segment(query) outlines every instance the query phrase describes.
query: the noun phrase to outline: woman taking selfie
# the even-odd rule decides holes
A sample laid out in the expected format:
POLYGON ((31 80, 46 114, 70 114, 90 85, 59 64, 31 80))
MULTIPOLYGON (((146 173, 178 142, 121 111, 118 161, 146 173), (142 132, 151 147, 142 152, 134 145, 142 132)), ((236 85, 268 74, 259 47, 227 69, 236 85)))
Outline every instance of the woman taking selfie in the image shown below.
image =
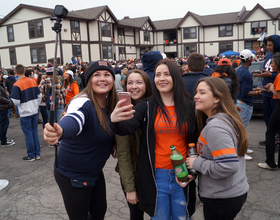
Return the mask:
POLYGON ((50 144, 56 144, 60 139, 60 145, 58 153, 58 167, 54 167, 54 173, 55 179, 61 191, 67 213, 70 220, 104 219, 107 207, 105 182, 102 170, 112 150, 114 142, 114 134, 109 127, 109 116, 113 110, 117 100, 114 84, 114 69, 105 61, 96 61, 91 63, 85 74, 86 87, 81 93, 71 100, 67 107, 61 120, 52 127, 50 124, 46 124, 44 131, 44 139, 50 144))
POLYGON ((187 157, 186 162, 188 169, 193 169, 199 172, 199 191, 200 195, 204 200, 203 212, 206 220, 230 220, 235 218, 246 200, 249 187, 247 182, 245 161, 244 156, 248 146, 248 138, 247 133, 236 107, 232 101, 230 92, 226 83, 222 79, 214 77, 200 79, 197 84, 195 99, 197 114, 198 127, 201 132, 197 144, 197 149, 200 156, 196 158, 187 157))
MULTIPOLYGON (((141 132, 139 152, 137 185, 139 204, 139 208, 149 214, 154 219, 164 220, 167 219, 185 219, 193 214, 194 210, 187 212, 187 204, 194 205, 195 201, 190 202, 188 196, 188 186, 185 191, 176 183, 174 170, 170 158, 171 151, 169 145, 175 145, 177 149, 186 159, 188 142, 193 142, 194 138, 193 134, 195 123, 194 107, 192 99, 185 89, 183 83, 178 67, 173 62, 165 60, 160 60, 155 68, 153 89, 154 95, 150 98, 137 103, 133 111, 131 105, 121 106, 125 101, 120 99, 111 115, 111 127, 114 132, 119 135, 130 135, 141 128, 141 132)), ((192 181, 190 193, 195 189, 194 181, 192 181)))
MULTIPOLYGON (((115 170, 119 173, 121 180, 122 187, 124 191, 126 198, 130 211, 130 220, 143 220, 144 212, 139 209, 138 205, 139 199, 138 201, 136 181, 138 172, 138 165, 139 147, 140 141, 141 129, 138 129, 134 134, 125 136, 120 136, 116 135, 117 150, 117 154, 118 162, 115 170)), ((137 102, 152 95, 152 87, 149 76, 141 70, 133 70, 129 72, 124 80, 124 91, 130 93, 132 103, 136 106, 137 102)))

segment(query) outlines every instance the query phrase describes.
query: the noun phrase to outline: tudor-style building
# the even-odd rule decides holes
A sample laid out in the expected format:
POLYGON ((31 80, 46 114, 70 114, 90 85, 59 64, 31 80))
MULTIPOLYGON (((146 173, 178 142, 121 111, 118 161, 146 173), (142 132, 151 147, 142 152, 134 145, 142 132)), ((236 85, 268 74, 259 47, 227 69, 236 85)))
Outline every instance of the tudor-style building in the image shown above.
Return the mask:
MULTIPOLYGON (((153 21, 148 17, 133 18, 125 17, 119 21, 108 6, 103 6, 69 12, 67 17, 62 22, 62 30, 59 36, 58 63, 65 63, 70 62, 73 55, 82 61, 89 61, 101 59, 110 60, 125 60, 133 58, 140 58, 145 49, 158 50, 170 57, 181 57, 186 56, 193 52, 210 55, 215 55, 226 50, 241 51, 243 48, 257 50, 262 43, 258 40, 265 31, 267 36, 274 34, 280 35, 280 8, 265 9, 258 3, 252 10, 248 11, 244 7, 238 12, 201 16, 189 11, 183 18, 153 21), (174 44, 165 44, 165 40, 170 42, 176 40, 174 44)), ((42 65, 54 59, 55 33, 52 29, 53 24, 50 20, 50 16, 53 16, 53 9, 21 4, 0 21, 0 65, 8 69, 20 62, 27 66, 38 64, 42 65)))

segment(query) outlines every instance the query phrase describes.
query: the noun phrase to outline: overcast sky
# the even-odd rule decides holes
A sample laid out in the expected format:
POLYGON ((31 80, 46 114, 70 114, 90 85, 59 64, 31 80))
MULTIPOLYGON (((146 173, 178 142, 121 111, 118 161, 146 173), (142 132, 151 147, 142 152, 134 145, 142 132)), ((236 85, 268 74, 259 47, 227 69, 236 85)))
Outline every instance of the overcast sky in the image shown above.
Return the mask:
POLYGON ((26 0, 22 1, 16 0, 1 0, 0 14, 0 18, 4 17, 19 5, 20 3, 25 4, 38 6, 42 7, 53 8, 58 4, 64 5, 69 11, 94 7, 108 5, 111 10, 118 20, 122 19, 125 15, 131 18, 149 16, 153 21, 184 17, 187 12, 190 11, 199 15, 203 15, 216 14, 230 12, 237 12, 241 10, 244 5, 247 10, 252 10, 254 6, 258 3, 266 9, 280 7, 280 0, 235 0, 231 1, 219 0, 208 1, 204 0, 176 0, 178 1, 170 0, 135 0, 137 1, 129 0, 47 0, 43 1, 33 0, 26 0))

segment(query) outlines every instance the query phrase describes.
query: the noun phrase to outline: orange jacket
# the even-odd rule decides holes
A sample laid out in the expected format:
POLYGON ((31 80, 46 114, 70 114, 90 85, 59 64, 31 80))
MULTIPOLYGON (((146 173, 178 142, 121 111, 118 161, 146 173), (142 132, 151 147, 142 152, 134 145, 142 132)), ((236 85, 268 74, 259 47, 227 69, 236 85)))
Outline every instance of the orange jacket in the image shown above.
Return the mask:
MULTIPOLYGON (((77 95, 79 92, 79 87, 76 81, 75 81, 71 84, 71 88, 69 84, 66 89, 67 93, 65 97, 65 105, 67 105, 73 97, 77 95)), ((64 83, 65 85, 65 82, 64 83)))

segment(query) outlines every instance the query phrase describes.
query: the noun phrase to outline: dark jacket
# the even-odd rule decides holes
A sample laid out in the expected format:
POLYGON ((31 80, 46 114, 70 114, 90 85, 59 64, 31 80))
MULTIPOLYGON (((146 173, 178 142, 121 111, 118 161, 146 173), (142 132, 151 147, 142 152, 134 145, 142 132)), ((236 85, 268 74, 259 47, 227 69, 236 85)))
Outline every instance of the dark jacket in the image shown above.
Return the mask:
POLYGON ((145 53, 142 58, 142 62, 143 66, 142 70, 148 74, 151 82, 153 85, 154 79, 154 69, 158 62, 163 59, 163 58, 160 52, 158 51, 150 51, 152 52, 145 53))
POLYGON ((207 67, 205 67, 204 72, 209 76, 211 76, 214 71, 214 69, 207 67))
POLYGON ((5 84, 7 88, 7 90, 9 93, 10 94, 11 94, 13 85, 16 81, 16 80, 15 76, 11 76, 7 77, 7 79, 5 80, 5 84))
POLYGON ((185 88, 192 97, 194 97, 195 93, 195 87, 197 83, 197 82, 200 78, 204 78, 208 76, 207 73, 203 72, 190 72, 188 73, 184 73, 182 76, 185 88))
POLYGON ((13 103, 10 100, 7 94, 6 93, 4 86, 2 82, 0 82, 0 110, 7 110, 13 107, 13 103))
MULTIPOLYGON (((273 83, 275 79, 278 74, 277 72, 272 72, 271 63, 273 55, 273 53, 280 52, 280 36, 278 35, 271 35, 270 38, 271 36, 273 40, 274 52, 272 53, 268 53, 266 56, 264 63, 263 69, 264 69, 273 73, 272 74, 272 77, 267 77, 263 78, 262 83, 263 86, 267 85, 269 83, 273 83)), ((262 95, 272 97, 272 93, 270 92, 268 93, 262 93, 262 95)))
MULTIPOLYGON (((156 207, 157 193, 157 189, 155 177, 155 138, 154 123, 156 118, 157 112, 157 107, 155 102, 153 98, 148 99, 140 102, 135 106, 135 110, 134 117, 129 120, 110 124, 111 128, 116 134, 121 135, 130 135, 140 128, 141 128, 141 133, 139 153, 138 166, 138 173, 137 184, 139 203, 139 208, 150 215, 150 216, 154 216, 156 207)), ((194 213, 195 209, 195 199, 196 201, 195 192, 195 181, 192 181, 189 185, 184 188, 184 192, 188 203, 188 211, 190 216, 194 213)))

